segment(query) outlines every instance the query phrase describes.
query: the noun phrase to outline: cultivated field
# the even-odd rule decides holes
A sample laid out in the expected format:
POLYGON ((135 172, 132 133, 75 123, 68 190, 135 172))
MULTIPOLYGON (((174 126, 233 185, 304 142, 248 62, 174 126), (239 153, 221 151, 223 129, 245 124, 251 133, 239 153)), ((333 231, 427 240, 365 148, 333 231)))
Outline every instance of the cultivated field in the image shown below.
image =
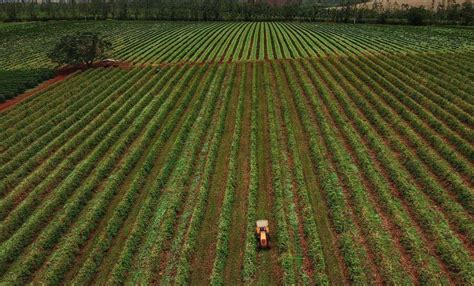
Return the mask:
POLYGON ((0 25, 0 55, 2 60, 0 70, 19 70, 54 66, 45 57, 51 46, 63 35, 67 35, 79 31, 97 31, 108 37, 114 44, 113 58, 139 65, 153 65, 165 63, 185 63, 220 62, 313 57, 321 57, 331 55, 358 54, 369 54, 387 52, 456 51, 463 48, 473 49, 474 34, 472 29, 455 29, 431 27, 418 27, 358 25, 309 24, 305 23, 227 23, 223 22, 190 24, 171 22, 160 23, 152 22, 128 22, 107 21, 98 23, 90 22, 67 22, 4 24, 0 25))
POLYGON ((37 46, 50 46, 59 35, 80 29, 100 30, 114 38, 113 57, 128 64, 120 68, 97 68, 76 72, 39 91, 25 101, 0 113, 0 282, 7 284, 134 284, 251 285, 380 284, 474 284, 474 40, 470 29, 282 23, 211 23, 203 24, 126 22, 1 24, 0 33, 18 41, 21 48, 13 50, 10 41, 0 43, 1 67, 10 71, 52 67, 37 46), (271 249, 258 251, 254 235, 256 219, 270 220, 271 249))

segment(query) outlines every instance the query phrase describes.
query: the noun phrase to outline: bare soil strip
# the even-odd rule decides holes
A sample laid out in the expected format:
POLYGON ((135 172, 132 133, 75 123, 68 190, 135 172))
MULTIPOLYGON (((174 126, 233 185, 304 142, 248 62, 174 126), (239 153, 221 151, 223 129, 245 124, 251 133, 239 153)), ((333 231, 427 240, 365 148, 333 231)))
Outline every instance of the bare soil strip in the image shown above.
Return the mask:
MULTIPOLYGON (((75 67, 65 67, 58 69, 56 76, 44 82, 20 95, 15 97, 0 104, 0 112, 4 111, 13 107, 19 104, 29 98, 36 95, 45 90, 56 84, 65 80, 73 74, 79 70, 84 71, 89 68, 110 67, 101 63, 97 63, 89 67, 82 65, 75 67)), ((129 63, 123 62, 112 65, 116 67, 124 69, 128 69, 132 67, 129 63)))
POLYGON ((4 102, 0 104, 0 112, 2 112, 15 106, 28 99, 29 98, 34 96, 56 84, 63 81, 67 78, 68 78, 68 74, 59 74, 53 78, 44 82, 40 84, 36 87, 22 94, 4 102))

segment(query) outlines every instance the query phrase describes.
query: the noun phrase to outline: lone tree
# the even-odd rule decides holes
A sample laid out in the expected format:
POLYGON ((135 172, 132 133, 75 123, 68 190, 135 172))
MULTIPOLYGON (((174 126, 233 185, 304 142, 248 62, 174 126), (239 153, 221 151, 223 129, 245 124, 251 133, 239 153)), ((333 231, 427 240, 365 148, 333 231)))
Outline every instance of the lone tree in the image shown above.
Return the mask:
POLYGON ((112 48, 112 44, 106 40, 99 34, 91 32, 82 32, 75 35, 64 36, 55 46, 48 56, 54 63, 61 64, 77 65, 84 64, 91 66, 94 61, 104 59, 107 51, 112 48))

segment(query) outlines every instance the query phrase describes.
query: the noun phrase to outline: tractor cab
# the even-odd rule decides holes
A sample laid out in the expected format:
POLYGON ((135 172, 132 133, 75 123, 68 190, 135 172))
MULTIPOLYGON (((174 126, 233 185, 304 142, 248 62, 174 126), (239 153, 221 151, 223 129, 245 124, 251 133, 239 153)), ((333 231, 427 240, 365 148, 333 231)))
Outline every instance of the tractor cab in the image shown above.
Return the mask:
POLYGON ((256 223, 256 236, 259 248, 269 248, 269 241, 268 243, 269 237, 269 233, 268 220, 258 220, 256 223))

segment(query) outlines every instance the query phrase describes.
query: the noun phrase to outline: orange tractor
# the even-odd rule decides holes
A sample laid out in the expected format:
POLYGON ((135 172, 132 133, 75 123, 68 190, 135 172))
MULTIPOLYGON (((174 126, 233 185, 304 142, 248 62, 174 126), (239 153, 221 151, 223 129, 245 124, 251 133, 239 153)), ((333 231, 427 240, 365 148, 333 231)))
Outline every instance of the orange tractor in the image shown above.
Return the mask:
POLYGON ((258 247, 261 248, 269 248, 269 233, 268 220, 258 220, 256 223, 256 236, 258 243, 258 247))

